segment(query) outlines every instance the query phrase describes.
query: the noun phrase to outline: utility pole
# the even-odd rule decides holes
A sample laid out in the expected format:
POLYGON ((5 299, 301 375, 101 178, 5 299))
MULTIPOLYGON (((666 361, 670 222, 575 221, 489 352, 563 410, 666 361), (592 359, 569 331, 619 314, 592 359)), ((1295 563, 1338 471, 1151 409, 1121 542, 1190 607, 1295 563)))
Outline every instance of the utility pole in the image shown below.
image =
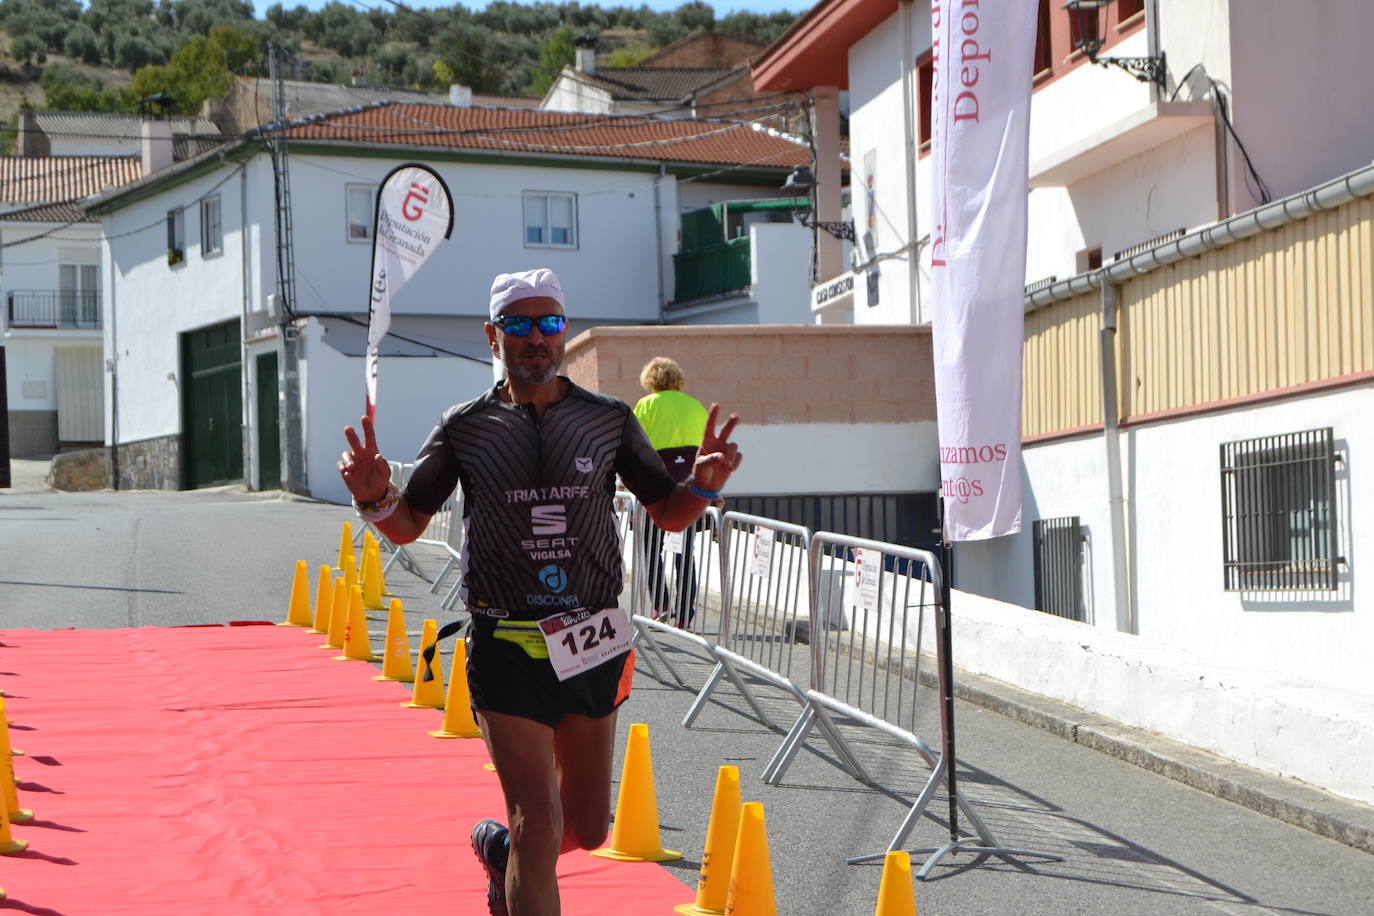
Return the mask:
POLYGON ((308 491, 305 469, 299 364, 303 342, 296 316, 292 214, 286 129, 286 106, 283 74, 288 54, 284 49, 272 45, 269 56, 272 91, 272 122, 268 143, 273 169, 276 218, 276 246, 280 364, 282 374, 280 388, 281 408, 282 486, 290 492, 304 493, 308 491))

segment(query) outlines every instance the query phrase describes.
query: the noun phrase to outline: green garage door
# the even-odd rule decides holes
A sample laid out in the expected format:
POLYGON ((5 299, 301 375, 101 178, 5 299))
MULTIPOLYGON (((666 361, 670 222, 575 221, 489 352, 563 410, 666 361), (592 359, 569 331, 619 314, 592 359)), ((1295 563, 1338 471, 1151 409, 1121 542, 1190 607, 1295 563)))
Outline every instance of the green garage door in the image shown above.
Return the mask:
POLYGON ((238 320, 182 334, 183 455, 186 487, 191 489, 243 480, 241 333, 238 320))

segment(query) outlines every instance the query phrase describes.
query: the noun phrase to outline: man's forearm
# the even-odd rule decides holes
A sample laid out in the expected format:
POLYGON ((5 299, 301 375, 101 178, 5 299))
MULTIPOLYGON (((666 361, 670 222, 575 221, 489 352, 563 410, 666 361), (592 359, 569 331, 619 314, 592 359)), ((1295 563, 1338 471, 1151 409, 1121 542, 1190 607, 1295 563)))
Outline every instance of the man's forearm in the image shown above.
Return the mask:
POLYGON ((666 531, 675 532, 683 531, 694 523, 709 505, 709 501, 694 494, 685 486, 678 486, 665 497, 657 502, 644 507, 657 526, 666 531))
POLYGON ((410 507, 402 496, 394 511, 386 518, 373 525, 394 544, 399 545, 412 542, 422 534, 432 516, 420 513, 410 507))

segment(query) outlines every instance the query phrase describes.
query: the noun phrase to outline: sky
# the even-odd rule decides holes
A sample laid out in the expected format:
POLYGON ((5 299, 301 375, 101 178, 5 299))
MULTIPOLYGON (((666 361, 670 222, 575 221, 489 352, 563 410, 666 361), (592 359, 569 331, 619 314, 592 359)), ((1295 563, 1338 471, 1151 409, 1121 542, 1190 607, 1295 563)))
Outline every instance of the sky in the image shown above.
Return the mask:
MULTIPOLYGON (((796 13, 804 11, 814 5, 814 1, 798 0, 706 0, 713 8, 718 18, 735 11, 744 10, 765 14, 785 10, 796 13)), ((655 11, 666 12, 677 8, 685 0, 581 0, 585 3, 595 2, 601 7, 646 5, 655 11)), ((404 0, 407 6, 415 8, 431 8, 439 6, 453 6, 453 0, 404 0)), ((280 0, 286 8, 291 8, 300 3, 311 9, 319 9, 328 0, 280 0)), ((262 18, 266 9, 279 0, 254 0, 257 18, 262 18)), ((486 0, 468 0, 462 4, 471 9, 480 9, 486 6, 486 0)), ((388 5, 385 0, 364 0, 370 5, 388 5)))

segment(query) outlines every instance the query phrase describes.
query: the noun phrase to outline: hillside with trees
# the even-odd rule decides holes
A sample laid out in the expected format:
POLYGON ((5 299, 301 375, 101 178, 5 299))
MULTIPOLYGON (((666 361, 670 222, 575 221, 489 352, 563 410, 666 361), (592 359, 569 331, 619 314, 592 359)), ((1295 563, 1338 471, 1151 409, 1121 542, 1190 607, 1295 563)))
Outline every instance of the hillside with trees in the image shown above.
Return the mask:
POLYGON ((163 91, 177 100, 177 113, 194 114, 206 98, 224 93, 236 75, 267 76, 267 50, 275 44, 291 53, 288 77, 343 85, 362 72, 369 84, 441 90, 456 82, 486 93, 542 95, 563 65, 572 63, 575 36, 597 35, 599 61, 610 66, 628 66, 652 51, 702 28, 727 29, 770 41, 795 20, 795 14, 735 12, 718 18, 711 4, 693 0, 665 13, 646 7, 583 5, 577 2, 527 4, 496 0, 480 11, 461 6, 420 10, 387 0, 330 1, 318 10, 273 4, 259 20, 247 0, 51 0, 0 0, 0 118, 11 124, 19 107, 136 112, 139 100, 163 91))

